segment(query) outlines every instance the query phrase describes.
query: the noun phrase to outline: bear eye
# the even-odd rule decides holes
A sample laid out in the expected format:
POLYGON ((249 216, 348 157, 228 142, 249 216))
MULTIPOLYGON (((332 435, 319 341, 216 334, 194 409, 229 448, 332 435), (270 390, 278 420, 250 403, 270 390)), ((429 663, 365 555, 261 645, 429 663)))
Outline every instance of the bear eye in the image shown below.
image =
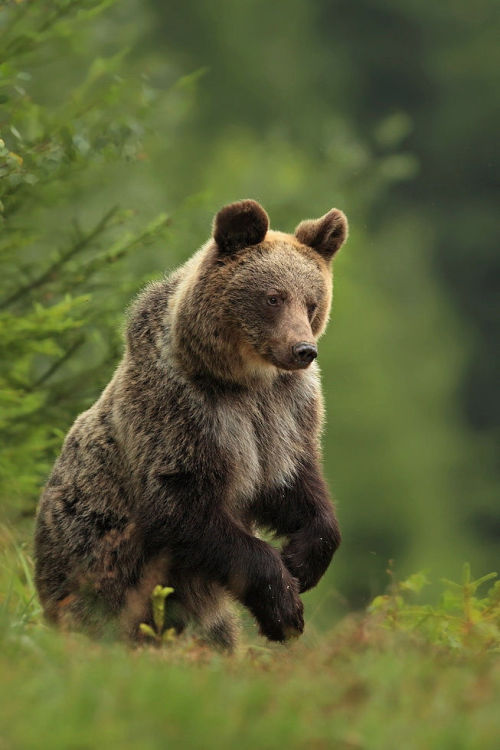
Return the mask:
POLYGON ((277 306, 281 303, 281 298, 276 294, 269 294, 267 298, 267 303, 272 306, 277 306))
POLYGON ((317 304, 315 303, 309 303, 307 306, 308 313, 310 320, 313 317, 317 309, 317 304))

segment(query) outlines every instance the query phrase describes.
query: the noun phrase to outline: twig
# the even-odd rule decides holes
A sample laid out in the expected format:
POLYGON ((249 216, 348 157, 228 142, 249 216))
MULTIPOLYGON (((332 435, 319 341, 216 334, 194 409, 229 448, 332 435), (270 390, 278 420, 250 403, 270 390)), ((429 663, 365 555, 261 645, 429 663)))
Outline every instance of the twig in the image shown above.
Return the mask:
POLYGON ((0 304, 0 309, 4 309, 35 289, 41 286, 49 280, 52 274, 56 271, 70 259, 84 248, 97 236, 102 232, 118 209, 116 205, 102 218, 90 233, 83 237, 56 261, 47 268, 45 272, 28 284, 20 288, 0 304))
POLYGON ((33 391, 45 382, 65 363, 84 342, 84 336, 80 336, 59 359, 54 362, 46 371, 43 375, 27 388, 28 391, 33 391))

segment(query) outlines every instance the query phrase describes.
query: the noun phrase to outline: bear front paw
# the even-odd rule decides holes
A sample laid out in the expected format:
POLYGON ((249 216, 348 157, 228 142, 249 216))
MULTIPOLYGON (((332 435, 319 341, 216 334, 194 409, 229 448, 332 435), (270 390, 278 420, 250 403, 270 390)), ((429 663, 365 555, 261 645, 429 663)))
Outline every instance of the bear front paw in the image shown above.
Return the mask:
POLYGON ((261 588, 252 592, 247 603, 250 609, 258 621, 260 633, 271 641, 284 642, 303 633, 304 628, 303 605, 299 595, 299 588, 298 583, 293 577, 286 573, 279 582, 268 582, 261 588))
POLYGON ((340 542, 340 533, 336 524, 332 523, 330 525, 326 524, 316 529, 291 535, 281 554, 282 561, 288 572, 298 581, 300 593, 307 591, 315 586, 323 575, 331 561, 333 555, 340 542))

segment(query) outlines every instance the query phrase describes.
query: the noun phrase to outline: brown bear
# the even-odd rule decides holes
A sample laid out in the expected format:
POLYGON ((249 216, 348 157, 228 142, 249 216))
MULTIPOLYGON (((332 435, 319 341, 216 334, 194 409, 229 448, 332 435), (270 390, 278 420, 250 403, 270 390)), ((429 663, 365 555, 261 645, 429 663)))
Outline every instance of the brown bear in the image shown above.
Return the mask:
POLYGON ((215 217, 212 239, 166 280, 150 284, 130 308, 125 354, 113 377, 96 403, 74 421, 41 498, 35 541, 37 590, 48 620, 92 630, 107 622, 118 623, 121 632, 136 637, 141 622, 151 622, 150 593, 156 584, 172 586, 175 592, 167 603, 167 624, 180 631, 191 622, 210 643, 231 650, 238 632, 230 601, 236 600, 248 608, 269 640, 282 641, 303 631, 303 607, 299 594, 318 584, 340 542, 339 528, 320 466, 320 438, 323 410, 317 364, 317 341, 327 325, 332 293, 331 260, 347 237, 347 218, 335 208, 319 219, 301 222, 293 235, 269 230, 268 215, 256 201, 245 200, 223 207, 215 217), (286 539, 281 552, 255 534, 260 527, 286 539))

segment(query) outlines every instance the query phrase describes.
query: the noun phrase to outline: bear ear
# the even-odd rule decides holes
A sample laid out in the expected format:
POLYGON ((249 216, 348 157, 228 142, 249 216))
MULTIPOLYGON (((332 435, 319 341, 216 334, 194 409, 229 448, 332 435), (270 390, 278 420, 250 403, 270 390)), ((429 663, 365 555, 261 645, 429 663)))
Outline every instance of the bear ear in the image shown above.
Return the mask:
POLYGON ((340 248, 347 238, 348 232, 348 225, 346 217, 343 212, 337 209, 332 209, 319 219, 302 221, 297 227, 295 231, 295 236, 300 242, 312 248, 329 261, 340 248))
POLYGON ((257 244, 264 239, 269 227, 269 219, 267 214, 260 204, 253 200, 247 199, 230 204, 222 208, 215 217, 213 227, 213 236, 222 255, 229 255, 244 247, 257 244))

